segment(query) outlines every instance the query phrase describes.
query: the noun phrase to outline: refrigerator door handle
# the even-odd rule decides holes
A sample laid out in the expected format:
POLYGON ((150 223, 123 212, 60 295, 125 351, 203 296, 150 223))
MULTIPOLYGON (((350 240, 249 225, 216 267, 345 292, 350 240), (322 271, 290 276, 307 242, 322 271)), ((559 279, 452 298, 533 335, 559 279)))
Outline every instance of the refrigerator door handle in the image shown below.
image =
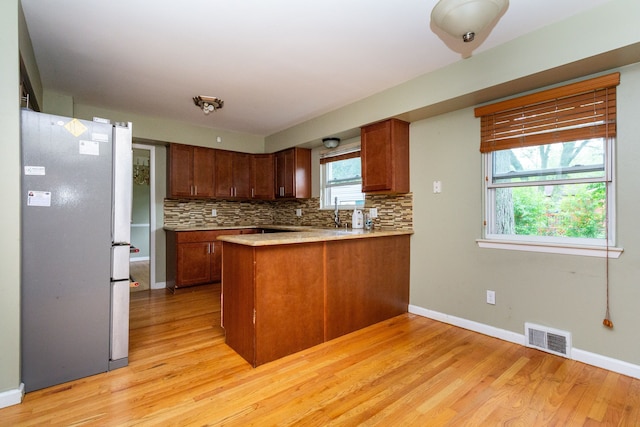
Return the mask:
POLYGON ((129 272, 130 254, 130 245, 118 245, 116 246, 112 246, 111 253, 111 279, 115 281, 120 280, 129 280, 130 270, 129 272))
POLYGON ((130 233, 132 209, 132 171, 133 167, 132 154, 132 126, 130 122, 127 127, 118 125, 113 128, 113 208, 112 242, 116 244, 130 244, 130 233))
POLYGON ((130 302, 129 293, 129 280, 125 281, 117 281, 111 283, 111 310, 110 341, 110 354, 109 369, 111 370, 128 365, 129 324, 129 306, 130 302))

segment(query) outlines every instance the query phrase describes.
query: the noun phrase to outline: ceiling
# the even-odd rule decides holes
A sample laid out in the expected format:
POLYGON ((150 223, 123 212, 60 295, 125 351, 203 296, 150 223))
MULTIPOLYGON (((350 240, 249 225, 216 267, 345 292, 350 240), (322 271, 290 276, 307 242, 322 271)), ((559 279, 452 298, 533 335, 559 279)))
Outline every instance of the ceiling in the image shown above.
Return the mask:
POLYGON ((195 125, 262 136, 267 136, 440 68, 596 6, 610 0, 511 0, 508 9, 489 34, 477 37, 473 44, 465 44, 430 26, 430 13, 437 0, 307 0, 153 0, 21 0, 44 89, 73 96, 75 103, 181 121, 195 125), (206 116, 193 104, 192 97, 198 95, 216 96, 225 100, 224 108, 206 116))

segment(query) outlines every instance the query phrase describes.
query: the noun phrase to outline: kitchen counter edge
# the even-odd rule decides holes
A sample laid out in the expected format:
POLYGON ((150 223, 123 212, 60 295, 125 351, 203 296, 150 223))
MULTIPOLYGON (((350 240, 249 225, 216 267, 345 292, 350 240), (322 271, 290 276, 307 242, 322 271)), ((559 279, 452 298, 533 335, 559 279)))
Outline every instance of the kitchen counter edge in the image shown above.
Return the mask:
POLYGON ((352 239, 373 238, 414 234, 412 230, 366 230, 358 229, 356 230, 308 228, 304 231, 261 234, 231 235, 218 237, 218 240, 231 243, 249 246, 267 246, 306 243, 352 239))

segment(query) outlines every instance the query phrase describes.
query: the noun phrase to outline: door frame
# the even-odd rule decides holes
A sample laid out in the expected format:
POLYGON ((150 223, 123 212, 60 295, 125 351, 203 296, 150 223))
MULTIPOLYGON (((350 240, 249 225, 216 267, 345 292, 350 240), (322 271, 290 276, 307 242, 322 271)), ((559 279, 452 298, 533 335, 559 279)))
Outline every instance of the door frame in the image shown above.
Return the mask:
POLYGON ((161 286, 156 283, 156 200, 156 188, 155 183, 156 179, 155 160, 156 155, 155 150, 156 147, 152 145, 137 143, 133 142, 132 147, 137 149, 148 150, 150 155, 149 165, 150 169, 150 179, 149 216, 149 289, 159 289, 164 288, 164 282, 161 286))

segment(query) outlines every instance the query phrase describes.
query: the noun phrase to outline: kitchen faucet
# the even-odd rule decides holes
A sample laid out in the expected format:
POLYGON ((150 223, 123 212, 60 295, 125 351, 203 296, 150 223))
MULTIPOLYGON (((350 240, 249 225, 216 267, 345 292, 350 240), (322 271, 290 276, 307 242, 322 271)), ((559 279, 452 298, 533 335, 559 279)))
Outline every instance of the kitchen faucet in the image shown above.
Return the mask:
POLYGON ((334 215, 334 219, 335 227, 338 228, 339 228, 341 224, 340 222, 338 206, 338 197, 335 197, 334 202, 335 208, 334 215))

